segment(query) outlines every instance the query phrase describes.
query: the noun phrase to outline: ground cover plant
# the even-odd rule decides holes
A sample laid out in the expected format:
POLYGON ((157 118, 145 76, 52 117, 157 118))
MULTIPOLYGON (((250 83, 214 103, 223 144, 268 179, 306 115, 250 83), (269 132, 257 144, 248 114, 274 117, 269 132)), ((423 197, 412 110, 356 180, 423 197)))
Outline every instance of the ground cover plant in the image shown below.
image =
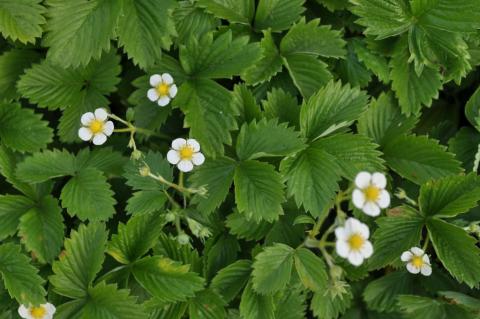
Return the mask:
POLYGON ((480 161, 480 98, 478 66, 480 62, 480 0, 0 0, 0 319, 183 319, 421 318, 426 319, 480 318, 480 208, 480 179, 477 174, 480 161))

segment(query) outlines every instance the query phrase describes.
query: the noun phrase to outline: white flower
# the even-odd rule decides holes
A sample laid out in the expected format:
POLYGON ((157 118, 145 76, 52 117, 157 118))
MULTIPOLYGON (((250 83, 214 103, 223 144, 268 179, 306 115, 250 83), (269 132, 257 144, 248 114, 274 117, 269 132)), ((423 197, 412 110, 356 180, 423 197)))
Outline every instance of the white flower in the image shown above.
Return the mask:
POLYGON ((172 164, 177 165, 178 169, 183 172, 188 172, 193 169, 194 165, 198 166, 203 164, 205 160, 204 155, 200 151, 200 144, 194 139, 189 139, 177 138, 172 142, 171 147, 172 148, 167 154, 167 160, 172 164))
POLYGON ((153 102, 157 101, 158 105, 163 107, 169 104, 170 100, 176 96, 177 92, 177 87, 174 83, 174 81, 171 75, 167 73, 163 73, 162 75, 155 74, 150 77, 150 84, 153 88, 148 90, 147 95, 148 99, 153 102))
POLYGON ((46 303, 41 305, 37 307, 21 305, 18 309, 18 312, 21 318, 28 319, 52 319, 54 314, 56 310, 55 306, 49 303, 46 303))
POLYGON ((368 226, 362 223, 358 220, 354 218, 348 218, 343 227, 339 227, 335 229, 335 234, 337 239, 336 244, 336 252, 340 257, 347 258, 350 263, 355 266, 361 265, 365 259, 370 257, 373 253, 373 246, 368 240, 370 232, 368 226))
POLYGON ((79 129, 78 134, 81 139, 85 141, 92 141, 96 145, 101 145, 105 143, 107 139, 107 136, 111 136, 114 129, 114 125, 112 121, 107 121, 108 115, 105 109, 99 108, 94 111, 94 113, 88 112, 82 115, 81 122, 83 126, 79 129))
POLYGON ((352 194, 352 202, 357 208, 362 209, 365 214, 372 216, 378 216, 382 208, 387 208, 390 204, 390 195, 385 189, 387 182, 385 175, 377 172, 372 174, 365 172, 359 172, 355 179, 355 184, 356 188, 352 194))
POLYGON ((408 251, 402 252, 401 259, 402 261, 407 263, 406 266, 407 270, 412 274, 416 274, 420 273, 425 276, 431 276, 432 270, 429 258, 422 249, 417 247, 413 247, 408 251))

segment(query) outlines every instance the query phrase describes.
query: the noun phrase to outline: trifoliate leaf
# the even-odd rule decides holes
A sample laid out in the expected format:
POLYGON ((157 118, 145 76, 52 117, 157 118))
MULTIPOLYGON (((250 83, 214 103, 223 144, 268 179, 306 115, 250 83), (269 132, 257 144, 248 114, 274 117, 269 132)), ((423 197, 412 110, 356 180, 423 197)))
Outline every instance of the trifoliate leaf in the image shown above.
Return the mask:
POLYGON ((252 281, 254 290, 258 293, 264 295, 270 295, 284 289, 289 282, 291 277, 293 261, 294 260, 295 250, 287 245, 281 244, 274 245, 266 248, 256 256, 253 264, 252 281))
POLYGON ((461 172, 460 163, 454 159, 453 154, 447 152, 445 147, 438 144, 436 140, 430 139, 425 136, 418 136, 410 135, 408 136, 401 136, 389 142, 383 149, 384 157, 388 166, 403 177, 408 179, 417 184, 421 184, 429 180, 457 174, 461 172))
POLYGON ((44 44, 49 47, 47 54, 47 58, 54 63, 65 67, 86 65, 93 59, 98 60, 104 51, 110 50, 111 40, 115 34, 115 30, 119 16, 121 11, 122 3, 118 1, 108 0, 81 0, 73 2, 66 2, 62 0, 48 0, 47 4, 49 8, 48 14, 49 20, 46 28, 48 32, 44 40, 44 44))
POLYGON ((233 23, 250 24, 254 14, 255 10, 255 2, 252 0, 200 0, 197 5, 207 8, 205 9, 221 19, 225 19, 233 23))
POLYGON ((477 240, 469 235, 466 231, 459 227, 435 218, 430 218, 427 222, 427 228, 436 253, 443 265, 449 272, 449 273, 461 283, 465 283, 470 287, 476 286, 480 281, 480 249, 476 246, 477 240))
POLYGON ((478 161, 477 159, 479 154, 480 138, 480 133, 473 128, 469 127, 463 127, 458 130, 456 135, 448 141, 449 147, 449 151, 455 154, 457 160, 461 161, 466 172, 477 171, 478 167, 478 161), (475 164, 477 164, 477 166, 475 169, 475 164))
POLYGON ((11 148, 20 152, 34 152, 44 148, 52 141, 53 135, 53 130, 48 126, 48 122, 41 120, 41 115, 34 113, 32 109, 23 108, 18 104, 0 103, 0 139, 3 144, 11 148))
POLYGON ((291 24, 298 20, 300 16, 305 10, 303 6, 305 0, 260 0, 257 7, 254 25, 255 29, 265 30, 270 28, 274 32, 282 31, 289 28, 291 24))
POLYGON ((47 9, 41 4, 42 0, 4 0, 0 2, 0 31, 4 37, 14 40, 18 40, 23 43, 34 43, 36 38, 41 36, 42 32, 42 25, 45 24, 46 20, 43 15, 47 9))
POLYGON ((254 159, 263 157, 278 156, 286 156, 299 151, 305 148, 303 140, 298 132, 291 128, 285 123, 278 124, 278 120, 268 120, 264 119, 259 121, 253 121, 248 124, 244 124, 241 129, 237 138, 237 144, 236 148, 237 154, 240 160, 254 159))
POLYGON ((164 207, 164 205, 167 200, 167 198, 164 192, 160 190, 154 191, 140 191, 133 193, 132 197, 128 198, 128 203, 126 209, 128 213, 134 216, 138 215, 142 215, 149 214, 154 212, 161 211, 164 207))
POLYGON ((194 319, 221 319, 226 318, 226 314, 225 307, 226 304, 221 295, 210 289, 208 289, 197 293, 195 297, 189 302, 189 318, 194 319))
POLYGON ((65 240, 65 252, 60 256, 59 260, 53 263, 53 269, 54 275, 50 276, 49 280, 52 285, 55 292, 61 295, 73 298, 81 298, 88 295, 88 291, 95 277, 100 270, 104 260, 104 254, 107 237, 104 225, 99 223, 90 223, 88 226, 81 224, 77 231, 72 231, 70 238, 65 240))
POLYGON ((246 284, 250 276, 251 271, 251 264, 252 264, 250 260, 239 260, 220 270, 214 278, 212 279, 210 287, 215 290, 219 292, 226 302, 229 302, 235 298, 241 290, 246 284))
POLYGON ((258 294, 254 291, 253 286, 251 282, 249 282, 243 292, 241 299, 239 308, 240 310, 240 317, 243 319, 257 318, 268 319, 275 319, 275 308, 273 296, 269 295, 262 295, 258 294))
POLYGON ((40 183, 54 178, 71 175, 75 175, 75 168, 76 164, 74 155, 73 155, 65 150, 61 151, 57 150, 48 150, 34 154, 27 158, 17 166, 17 177, 23 181, 30 183, 40 183))
POLYGON ((223 153, 223 144, 231 145, 232 140, 229 132, 237 128, 234 117, 235 113, 231 106, 231 101, 232 97, 231 93, 222 86, 215 82, 210 80, 196 80, 193 82, 188 82, 182 85, 178 95, 174 101, 182 110, 185 114, 185 126, 190 128, 190 134, 196 138, 202 146, 202 150, 208 155, 219 155, 223 153))
POLYGON ((151 214, 149 215, 145 215, 132 217, 126 224, 119 223, 117 234, 112 236, 111 240, 108 246, 107 253, 117 260, 119 262, 125 264, 129 264, 134 262, 140 258, 150 250, 157 242, 162 230, 162 221, 159 215, 151 214))
POLYGON ((280 50, 282 55, 287 56, 293 54, 303 54, 317 56, 332 57, 337 58, 345 56, 345 41, 342 39, 339 31, 331 30, 331 26, 321 25, 320 27, 320 19, 316 19, 312 20, 307 23, 303 17, 298 23, 294 24, 283 38, 280 44, 280 50))
POLYGON ((38 259, 42 262, 46 262, 50 263, 59 255, 64 239, 64 228, 62 211, 58 204, 58 200, 50 195, 48 195, 40 200, 36 205, 29 210, 20 218, 19 235, 28 250, 33 252, 38 259))
POLYGON ((189 265, 182 265, 168 258, 156 256, 154 257, 146 257, 136 262, 133 267, 133 273, 136 279, 140 284, 144 288, 153 296, 162 301, 167 302, 184 301, 188 298, 193 297, 195 293, 203 289, 204 279, 200 277, 195 273, 189 271, 189 265))
POLYGON ((133 62, 143 68, 147 68, 153 66, 161 57, 161 49, 169 49, 172 42, 171 36, 175 34, 175 28, 171 13, 176 2, 172 0, 158 2, 154 0, 143 1, 135 0, 125 0, 123 3, 123 13, 118 22, 118 28, 119 44, 123 46, 129 57, 133 59, 133 62))
POLYGON ((235 212, 227 216, 226 224, 230 229, 230 233, 233 234, 239 238, 247 240, 253 240, 257 241, 265 237, 272 227, 272 224, 264 221, 257 222, 253 220, 249 220, 245 215, 237 212, 235 212))
POLYGON ((115 207, 116 201, 113 197, 114 194, 110 187, 110 185, 107 181, 105 176, 99 170, 92 168, 87 168, 80 171, 69 180, 62 190, 61 197, 62 205, 71 216, 76 216, 83 221, 86 220, 108 220, 115 212, 115 207))
POLYGON ((40 304, 45 302, 45 298, 46 292, 43 287, 44 280, 38 275, 38 270, 30 264, 30 260, 25 255, 21 253, 21 246, 10 243, 0 245, 0 275, 3 280, 4 287, 6 288, 10 296, 16 299, 19 304, 40 304))
MULTIPOLYGON (((150 177, 141 176, 139 171, 143 166, 142 162, 129 161, 125 167, 125 172, 123 176, 127 179, 126 184, 130 186, 135 190, 156 191, 165 189, 166 186, 158 181, 150 177)), ((173 181, 173 172, 171 166, 166 159, 164 159, 161 153, 155 152, 148 152, 142 160, 147 164, 150 169, 150 172, 155 175, 160 175, 168 181, 173 181)))
POLYGON ((31 209, 36 204, 32 200, 27 197, 18 195, 0 195, 0 219, 3 221, 0 224, 0 240, 4 239, 15 234, 17 230, 20 220, 21 216, 31 209))
POLYGON ((283 192, 284 187, 280 174, 276 172, 273 166, 266 163, 253 160, 241 162, 237 167, 234 174, 235 191, 235 197, 238 209, 242 213, 246 215, 248 219, 252 219, 258 222, 263 220, 268 221, 273 221, 278 219, 283 213, 282 204, 285 200, 283 192))
POLYGON ((264 115, 268 118, 278 118, 280 123, 286 122, 295 127, 299 128, 299 120, 300 108, 298 104, 297 98, 282 90, 274 88, 272 91, 267 93, 267 99, 262 101, 262 105, 264 110, 264 115))
POLYGON ((330 134, 340 128, 348 126, 360 116, 365 111, 368 101, 368 97, 366 93, 356 88, 351 88, 350 85, 343 85, 339 82, 335 82, 331 81, 324 87, 311 97, 301 109, 300 116, 300 124, 303 134, 310 139, 315 139, 330 134))
POLYGON ((268 81, 275 75, 282 70, 282 60, 279 52, 276 46, 270 30, 262 32, 265 34, 260 43, 261 54, 261 58, 253 65, 245 70, 242 75, 242 79, 249 85, 256 85, 268 81))
POLYGON ((30 65, 38 60, 40 56, 37 52, 30 50, 13 49, 5 52, 0 56, 0 96, 4 99, 9 100, 16 99, 21 95, 17 93, 16 83, 19 78, 30 65))
POLYGON ((403 252, 408 250, 412 247, 418 246, 420 241, 424 222, 423 216, 415 210, 407 206, 403 206, 395 209, 400 213, 390 217, 381 217, 376 220, 378 228, 373 235, 374 253, 368 261, 368 265, 370 269, 378 269, 383 267, 388 264, 400 261, 400 257, 403 252))
POLYGON ((306 288, 315 292, 319 292, 320 293, 324 290, 328 283, 328 276, 326 270, 325 264, 321 258, 316 255, 311 251, 305 248, 299 248, 295 253, 294 258, 295 268, 301 281, 306 288))

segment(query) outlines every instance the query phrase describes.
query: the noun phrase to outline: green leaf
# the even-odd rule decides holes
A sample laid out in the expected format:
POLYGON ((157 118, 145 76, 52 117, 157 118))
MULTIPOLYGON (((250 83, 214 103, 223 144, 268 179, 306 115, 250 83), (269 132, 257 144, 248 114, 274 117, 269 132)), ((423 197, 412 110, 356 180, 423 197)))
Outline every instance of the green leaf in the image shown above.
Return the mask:
POLYGON ((76 216, 82 220, 108 220, 115 212, 115 207, 116 201, 113 197, 114 194, 104 175, 99 170, 92 168, 87 168, 78 172, 75 176, 71 178, 63 188, 61 195, 62 205, 71 216, 76 216))
POLYGON ((455 304, 449 304, 439 299, 433 299, 416 295, 402 295, 398 297, 398 303, 404 314, 404 316, 408 316, 408 318, 417 319, 436 319, 441 318, 464 319, 474 319, 478 316, 474 313, 470 312, 455 304))
POLYGON ((104 147, 100 148, 96 148, 92 150, 88 148, 84 148, 79 151, 76 156, 76 165, 77 170, 81 170, 85 168, 95 168, 103 172, 108 176, 118 176, 122 174, 124 170, 124 167, 128 160, 129 159, 125 157, 119 152, 114 150, 110 147, 104 147))
POLYGON ((260 43, 261 57, 259 61, 250 67, 245 70, 242 75, 242 79, 249 85, 255 85, 263 83, 270 80, 272 77, 282 70, 282 61, 281 56, 278 50, 271 33, 270 29, 262 32, 265 34, 260 43))
POLYGON ((300 123, 303 134, 310 139, 315 139, 332 133, 340 128, 348 126, 360 116, 365 111, 368 101, 368 97, 366 93, 356 88, 351 88, 349 84, 342 86, 341 82, 335 82, 331 81, 314 95, 308 99, 305 105, 301 108, 300 117, 300 123))
POLYGON ((370 139, 359 134, 344 133, 329 136, 318 140, 311 144, 313 146, 322 149, 329 154, 335 157, 336 163, 341 167, 341 175, 353 181, 358 172, 363 170, 370 171, 383 171, 384 169, 383 161, 381 158, 382 153, 376 149, 379 146, 371 142, 370 139))
POLYGON ((258 222, 262 220, 271 221, 277 220, 279 216, 283 214, 282 204, 285 200, 283 192, 284 187, 280 174, 276 172, 273 166, 269 164, 252 160, 241 162, 236 168, 234 177, 235 189, 235 198, 237 205, 239 211, 247 216, 248 219, 252 219, 258 222))
POLYGON ((260 107, 257 103, 256 99, 251 90, 249 90, 246 84, 242 83, 243 84, 237 84, 234 86, 232 104, 237 113, 240 114, 238 121, 240 123, 246 122, 250 122, 255 119, 259 120, 262 116, 260 107))
POLYGON ((478 130, 476 131, 480 131, 480 87, 476 89, 476 91, 470 97, 465 106, 465 114, 470 123, 478 130))
POLYGON ((311 290, 315 292, 322 292, 328 284, 328 277, 325 265, 322 259, 316 255, 308 249, 304 248, 299 248, 295 253, 294 260, 296 269, 300 279, 303 284, 306 288, 311 290))
POLYGON ((101 269, 104 259, 104 254, 107 238, 107 233, 103 224, 97 223, 90 223, 88 226, 81 224, 77 231, 73 230, 69 239, 65 239, 65 253, 61 255, 59 260, 53 263, 53 269, 54 275, 50 276, 49 280, 52 285, 55 292, 61 295, 72 298, 82 298, 87 296, 90 287, 97 274, 101 269))
POLYGON ((300 108, 298 104, 297 98, 284 91, 281 89, 274 88, 272 91, 267 93, 267 99, 262 101, 262 105, 264 110, 264 114, 266 118, 278 118, 280 122, 286 122, 295 127, 299 128, 299 120, 300 108))
POLYGON ((117 234, 112 236, 111 240, 108 246, 107 253, 117 260, 119 263, 128 264, 133 263, 147 253, 157 242, 162 230, 162 220, 159 215, 149 214, 151 215, 146 215, 131 217, 126 224, 119 223, 117 234))
POLYGON ((439 292, 439 295, 447 299, 452 303, 461 305, 473 310, 476 311, 480 310, 480 300, 467 295, 462 293, 451 291, 441 291, 443 292, 439 292))
POLYGON ((235 235, 237 238, 251 241, 253 240, 257 241, 265 237, 270 230, 272 226, 270 223, 263 221, 257 222, 253 220, 249 220, 245 215, 235 211, 235 212, 227 216, 226 224, 229 229, 230 227, 230 233, 235 235))
POLYGON ((12 150, 3 145, 0 145, 0 172, 5 178, 5 180, 9 183, 15 188, 24 194, 32 198, 36 196, 37 191, 36 186, 28 183, 25 183, 19 180, 16 175, 17 164, 19 163, 21 157, 18 156, 18 153, 13 152, 12 150))
POLYGON ((233 23, 249 24, 253 18, 254 13, 255 9, 255 2, 252 0, 200 0, 197 5, 207 8, 205 9, 221 19, 225 19, 233 23))
POLYGON ((362 41, 355 39, 352 42, 354 50, 356 54, 359 61, 361 62, 379 78, 382 82, 387 83, 391 80, 389 74, 390 72, 387 60, 384 56, 379 55, 368 48, 364 45, 362 41))
POLYGON ((457 160, 461 161, 466 172, 476 171, 479 167, 475 168, 476 164, 478 167, 478 159, 480 140, 480 133, 472 127, 461 127, 457 132, 455 136, 448 141, 449 147, 449 151, 455 154, 457 160))
POLYGON ((0 245, 0 274, 3 279, 4 285, 11 297, 16 299, 19 304, 41 304, 45 302, 45 298, 46 292, 43 287, 44 280, 38 275, 38 270, 30 264, 30 260, 25 255, 21 253, 21 246, 10 243, 0 245))
POLYGON ((353 41, 349 41, 347 45, 347 53, 345 58, 338 60, 335 69, 339 75, 340 79, 344 82, 348 82, 353 86, 357 86, 362 88, 368 85, 372 79, 372 74, 367 68, 359 59, 353 47, 353 41))
POLYGON ((285 123, 278 124, 278 120, 268 120, 264 119, 257 122, 255 120, 248 124, 245 123, 242 127, 237 138, 236 152, 240 160, 254 159, 263 157, 278 156, 286 156, 299 151, 305 148, 303 141, 298 132, 291 128, 285 123))
POLYGON ((319 217, 323 214, 325 210, 332 202, 339 187, 338 182, 340 179, 340 168, 337 163, 335 157, 327 153, 315 144, 294 156, 284 159, 281 163, 280 169, 287 182, 287 190, 288 196, 293 196, 298 207, 301 205, 314 216, 319 217))
POLYGON ((16 195, 0 195, 0 218, 2 221, 0 224, 0 240, 4 239, 15 234, 17 230, 21 216, 34 206, 35 204, 32 200, 24 196, 16 195))
POLYGON ((11 38, 13 41, 18 40, 23 43, 34 43, 36 38, 42 36, 42 26, 46 21, 42 14, 46 11, 45 7, 41 5, 42 0, 2 0, 0 3, 0 31, 5 38, 11 38))
POLYGON ((34 113, 32 109, 23 108, 18 104, 0 103, 0 139, 4 145, 21 152, 34 152, 46 147, 52 140, 53 136, 53 130, 48 126, 48 122, 41 120, 41 115, 34 113))
POLYGON ((23 181, 30 183, 40 183, 54 178, 71 175, 75 175, 75 157, 70 153, 65 150, 62 151, 56 150, 51 151, 49 150, 33 154, 18 165, 17 172, 17 177, 23 181))
POLYGON ((222 319, 226 318, 225 303, 222 297, 214 291, 207 289, 196 294, 195 298, 192 299, 189 303, 189 318, 194 319, 222 319))
POLYGON ((383 93, 376 99, 372 99, 368 109, 359 119, 357 126, 359 133, 363 134, 371 138, 378 144, 383 146, 397 137, 401 135, 408 134, 415 126, 418 120, 416 116, 407 117, 401 113, 400 109, 392 94, 388 93, 383 93))
POLYGON ((257 7, 254 25, 255 29, 264 30, 270 28, 274 32, 282 31, 289 28, 291 24, 298 20, 300 16, 305 10, 303 6, 305 0, 260 0, 257 7))
POLYGON ((324 25, 320 26, 320 19, 315 19, 308 22, 303 17, 298 23, 294 24, 283 38, 280 44, 280 50, 282 55, 287 56, 293 54, 304 54, 316 56, 320 55, 320 56, 337 58, 345 56, 346 52, 344 47, 346 43, 341 37, 340 31, 331 30, 332 27, 324 25))
POLYGON ((0 95, 2 99, 9 100, 20 98, 20 94, 17 92, 16 83, 19 78, 30 65, 38 60, 40 56, 36 51, 23 49, 14 49, 4 52, 0 57, 0 95))
POLYGON ((306 296, 302 292, 303 289, 297 286, 298 287, 288 289, 281 292, 276 296, 275 313, 275 318, 290 319, 303 319, 307 316, 305 315, 306 309, 305 300, 306 296))
POLYGON ((62 212, 57 199, 49 195, 40 200, 36 205, 29 210, 20 218, 19 235, 28 250, 33 252, 38 259, 42 262, 46 262, 51 263, 59 254, 63 243, 64 235, 64 228, 62 212))
POLYGON ((237 127, 234 117, 235 113, 231 106, 231 101, 232 97, 231 93, 222 86, 215 82, 210 80, 197 80, 194 82, 188 82, 182 85, 175 100, 175 104, 178 105, 185 114, 185 126, 190 127, 190 134, 196 138, 202 146, 204 153, 208 155, 219 155, 223 153, 224 149, 223 144, 231 145, 232 141, 230 131, 236 129, 237 127))
POLYGON ((472 208, 476 207, 479 199, 480 201, 480 179, 476 174, 472 173, 466 176, 452 176, 441 179, 428 182, 422 185, 420 189, 419 204, 421 212, 426 216, 445 217, 454 217, 462 213, 468 212, 472 208))
POLYGON ((417 211, 407 206, 395 208, 398 213, 390 217, 381 217, 376 220, 378 227, 373 235, 374 251, 375 252, 368 262, 369 269, 379 269, 389 264, 400 261, 401 254, 412 247, 419 245, 424 224, 424 219, 417 211))
POLYGON ((275 319, 275 313, 274 315, 275 307, 272 295, 268 295, 264 296, 256 293, 251 282, 249 282, 243 292, 241 299, 239 308, 240 310, 240 315, 242 319, 258 318, 259 319, 275 319))
MULTIPOLYGON (((129 161, 125 167, 125 172, 123 176, 127 179, 126 184, 130 186, 135 190, 156 191, 165 189, 165 185, 152 178, 141 176, 138 170, 143 166, 141 162, 129 161)), ((169 181, 173 181, 173 171, 171 166, 166 159, 164 159, 161 153, 149 151, 142 160, 148 165, 152 174, 159 175, 169 181)))
POLYGON ((438 219, 434 218, 430 218, 427 222, 427 229, 438 257, 444 266, 450 273, 455 278, 461 283, 465 283, 470 287, 477 286, 480 281, 480 249, 476 246, 477 240, 469 235, 461 228, 438 219))
POLYGON ((134 216, 149 214, 155 212, 163 210, 165 202, 167 201, 167 198, 163 191, 158 190, 156 191, 140 191, 133 193, 133 196, 129 198, 126 209, 128 213, 134 216))
POLYGON ((204 252, 205 261, 204 262, 204 276, 209 280, 214 277, 217 272, 221 269, 234 262, 237 260, 238 253, 241 249, 238 241, 236 237, 228 234, 220 234, 222 235, 212 237, 206 242, 204 252))
POLYGON ((283 62, 287 69, 293 82, 303 97, 308 98, 311 96, 332 79, 332 75, 327 68, 328 65, 314 56, 303 54, 292 54, 283 58, 283 62))
POLYGON ((250 260, 237 260, 237 261, 220 270, 217 274, 212 280, 210 286, 213 289, 219 292, 226 302, 229 302, 235 298, 241 290, 246 284, 250 276, 252 264, 250 260))
POLYGON ((171 13, 176 3, 172 0, 158 2, 154 0, 143 1, 135 0, 125 0, 123 3, 123 13, 118 22, 118 27, 119 45, 123 46, 128 56, 133 59, 133 62, 143 68, 147 68, 153 66, 161 57, 161 48, 168 49, 172 42, 171 38, 175 33, 175 28, 171 13))
POLYGON ((206 196, 195 195, 192 200, 192 203, 197 204, 197 208, 203 213, 208 214, 212 212, 222 204, 226 198, 228 194, 234 178, 234 173, 237 163, 233 160, 227 157, 218 157, 218 158, 206 161, 202 166, 195 170, 190 179, 192 186, 197 188, 204 186, 207 190, 206 196))
POLYGON ((196 78, 208 78, 212 79, 225 78, 231 78, 232 76, 239 75, 248 67, 253 63, 260 58, 261 51, 258 43, 249 43, 249 38, 246 36, 239 36, 232 39, 232 32, 228 31, 218 36, 215 40, 212 32, 205 35, 198 40, 191 37, 189 42, 180 48, 180 59, 182 66, 187 74, 196 78))
POLYGON ((461 172, 460 163, 454 159, 454 155, 447 152, 445 147, 438 144, 438 141, 430 139, 425 136, 418 136, 410 135, 408 136, 400 136, 384 146, 383 151, 386 162, 393 170, 403 177, 408 179, 417 184, 421 184, 429 180, 444 177, 451 175, 455 175, 461 172))
POLYGON ((121 2, 113 0, 81 0, 73 2, 66 2, 62 0, 48 0, 47 4, 49 7, 49 20, 46 28, 48 32, 44 40, 44 44, 49 47, 47 54, 47 58, 55 63, 64 67, 86 65, 93 59, 98 60, 104 51, 110 50, 111 41, 115 34, 115 30, 121 10, 121 2))
POLYGON ((313 297, 311 301, 311 309, 316 317, 324 319, 336 319, 342 314, 350 307, 352 302, 353 296, 348 286, 339 292, 335 291, 335 287, 329 288, 324 292, 314 293, 313 297))
POLYGON ((202 8, 200 8, 194 3, 182 1, 173 13, 176 29, 178 35, 177 40, 177 44, 182 44, 192 37, 200 38, 204 34, 215 29, 221 22, 211 14, 207 12, 202 8))
POLYGON ((422 71, 420 76, 416 73, 414 64, 409 62, 410 55, 406 46, 402 50, 402 42, 396 49, 390 63, 391 69, 392 89, 395 93, 399 101, 403 113, 407 115, 414 114, 418 114, 423 106, 431 107, 432 100, 438 98, 438 93, 442 85, 442 80, 441 75, 437 69, 426 67, 422 71))
POLYGON ((133 274, 142 287, 146 289, 151 295, 164 302, 169 302, 184 301, 188 298, 193 297, 195 293, 203 289, 204 279, 200 277, 195 273, 189 271, 189 265, 182 265, 168 258, 156 256, 154 257, 146 257, 135 263, 133 267, 133 274))

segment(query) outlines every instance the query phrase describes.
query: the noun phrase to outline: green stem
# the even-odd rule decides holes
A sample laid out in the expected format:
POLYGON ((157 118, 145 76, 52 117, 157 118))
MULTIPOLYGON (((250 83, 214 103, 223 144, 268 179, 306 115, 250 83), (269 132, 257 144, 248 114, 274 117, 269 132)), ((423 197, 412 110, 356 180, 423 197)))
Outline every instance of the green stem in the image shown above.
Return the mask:
POLYGON ((205 189, 203 188, 186 188, 180 185, 167 181, 163 176, 159 175, 155 175, 150 172, 148 176, 166 185, 175 189, 180 192, 184 193, 197 194, 201 194, 199 195, 205 194, 205 189))
POLYGON ((167 198, 172 205, 172 206, 176 208, 180 208, 180 205, 170 196, 166 190, 162 191, 164 192, 167 198))
POLYGON ((425 253, 427 251, 430 240, 430 235, 429 237, 428 231, 427 233, 424 244, 422 248, 422 249, 425 253))
MULTIPOLYGON (((178 184, 180 188, 184 188, 184 172, 182 171, 180 171, 179 176, 179 184, 178 184)), ((185 209, 187 205, 186 204, 186 199, 185 192, 180 192, 182 193, 183 201, 183 208, 185 209)))

